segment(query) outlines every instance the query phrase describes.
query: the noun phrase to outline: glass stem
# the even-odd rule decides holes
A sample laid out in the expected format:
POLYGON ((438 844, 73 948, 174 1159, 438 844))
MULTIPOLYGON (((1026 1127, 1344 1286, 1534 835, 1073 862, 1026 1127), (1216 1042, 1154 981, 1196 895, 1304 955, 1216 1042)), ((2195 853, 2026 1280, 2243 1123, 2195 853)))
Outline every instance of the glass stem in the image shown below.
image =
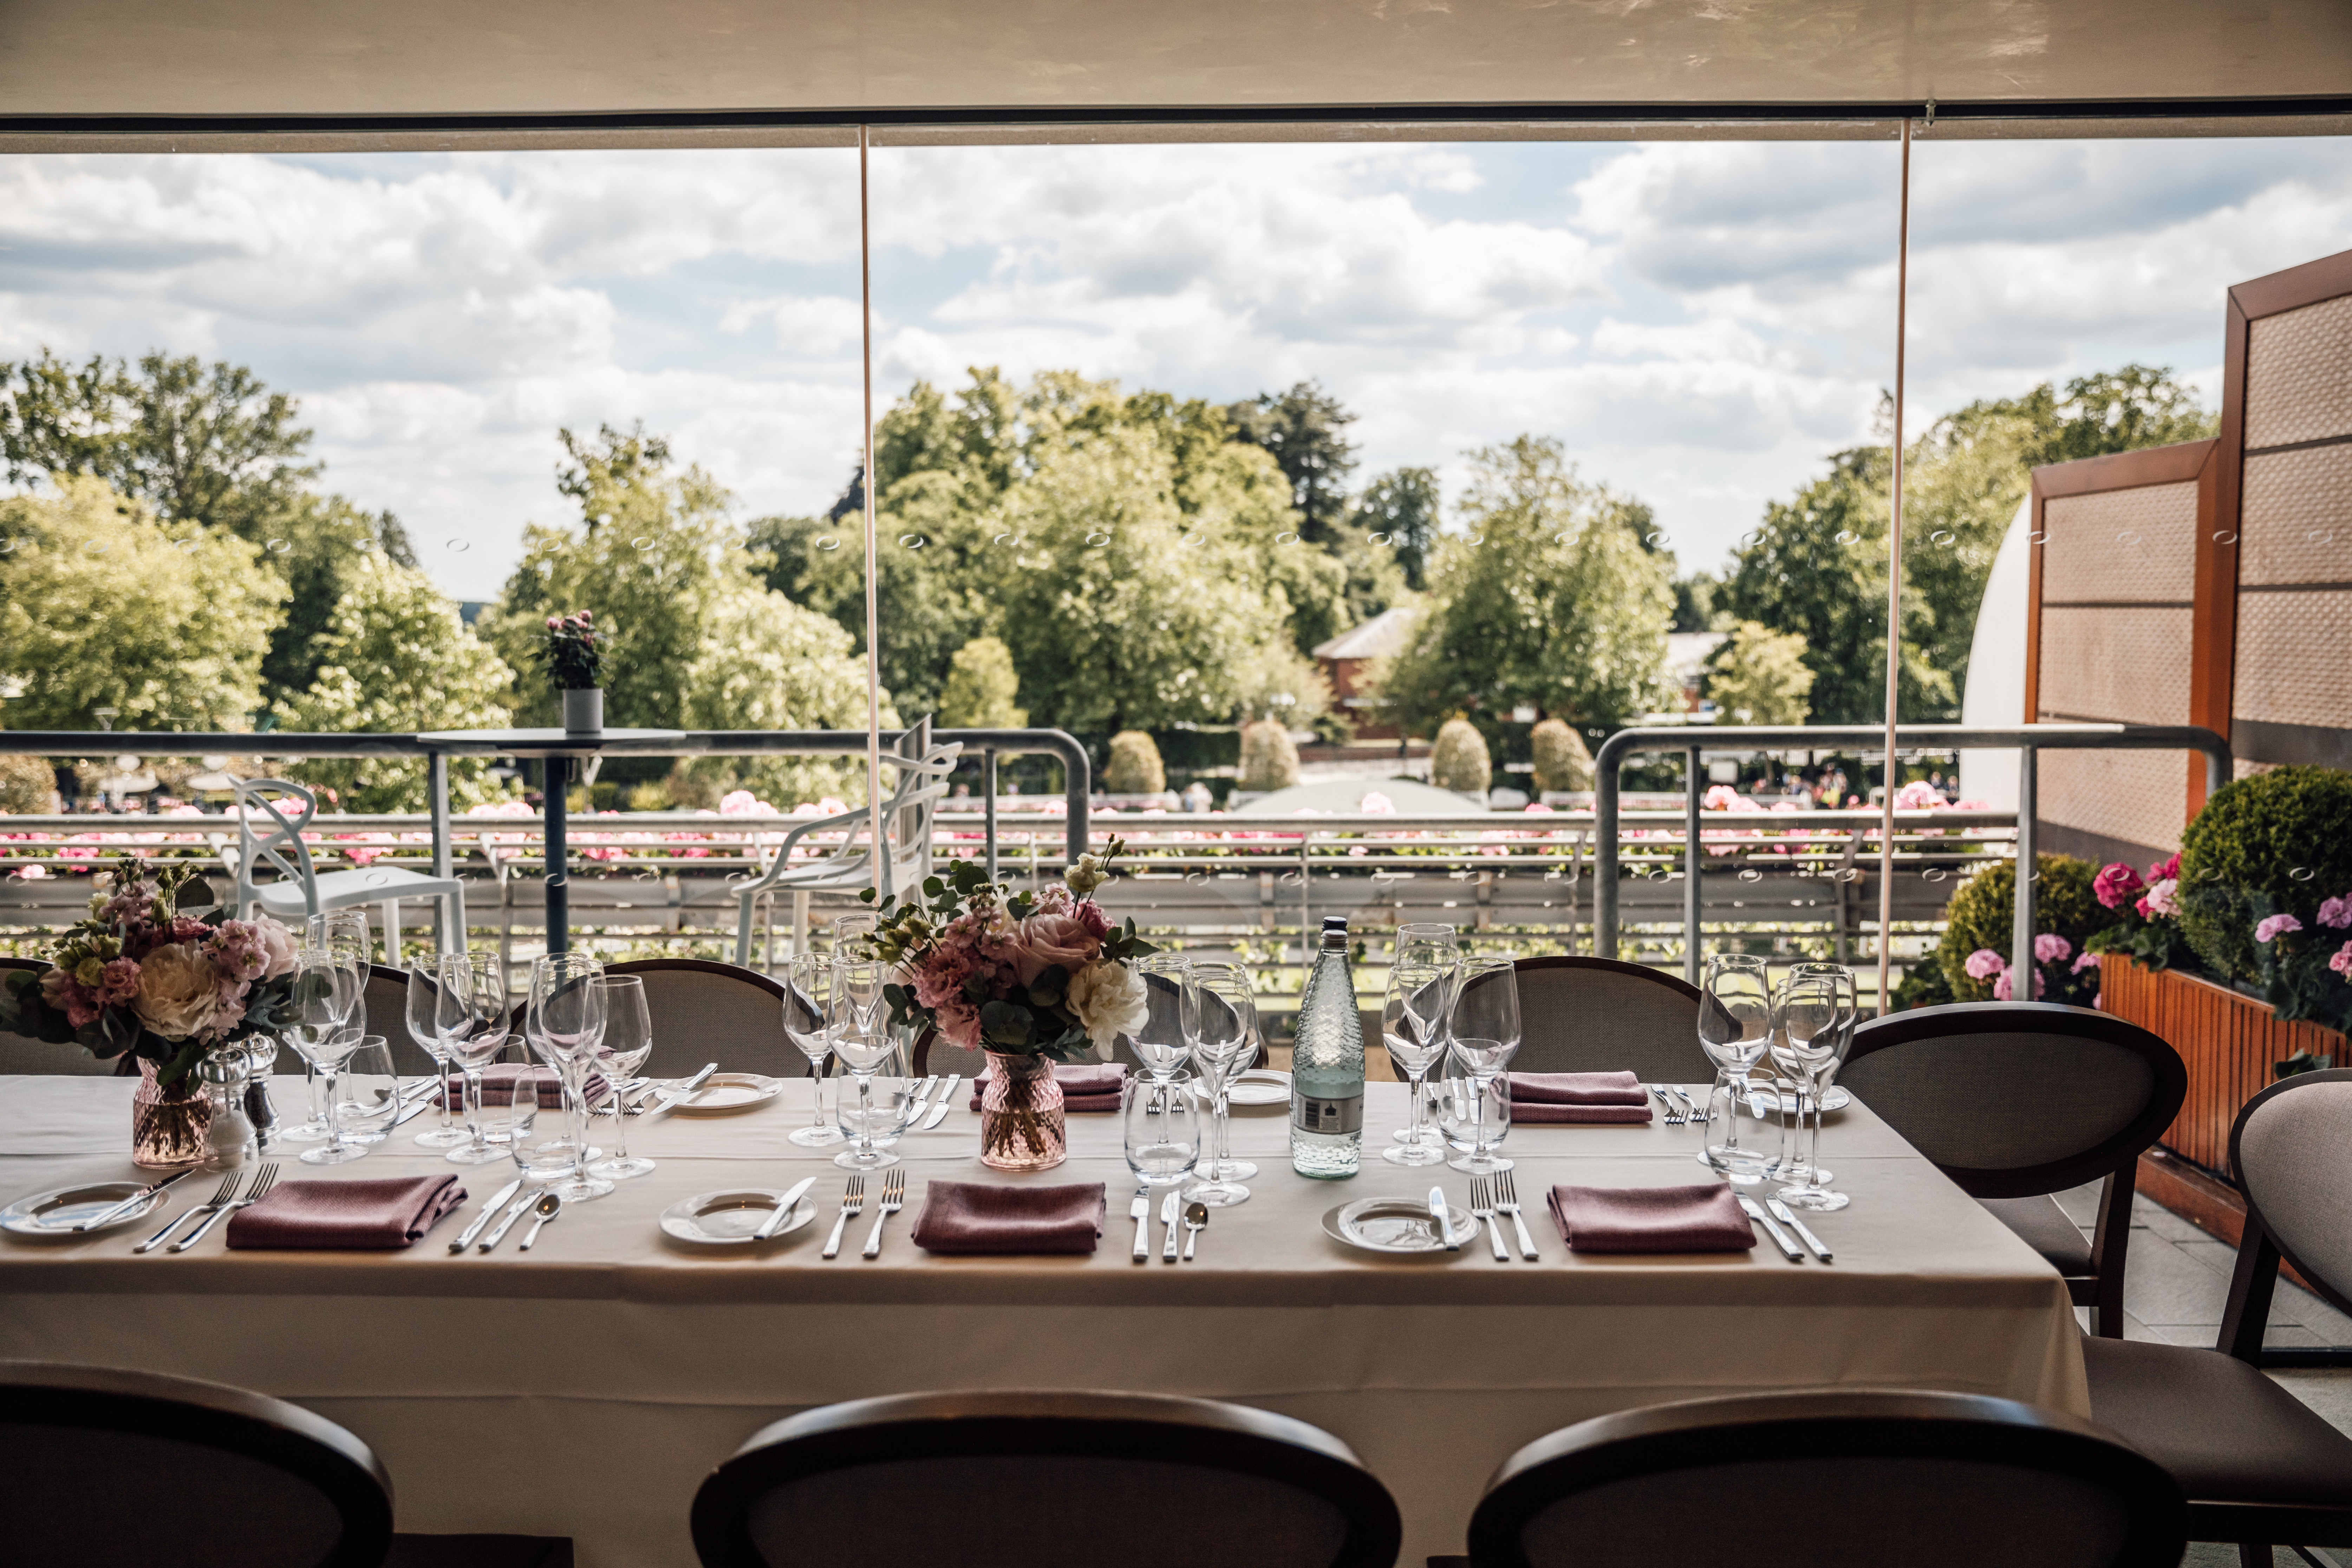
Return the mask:
POLYGON ((478 1068, 464 1068, 465 1088, 462 1110, 466 1126, 477 1148, 487 1145, 480 1123, 483 1081, 482 1074, 478 1068))
POLYGON ((858 1160, 862 1163, 869 1162, 876 1157, 871 1132, 872 1127, 871 1106, 872 1072, 857 1074, 860 1106, 858 1143, 859 1147, 858 1160))
POLYGON ((436 1057, 436 1064, 440 1071, 441 1089, 438 1120, 440 1128, 446 1130, 453 1125, 452 1089, 453 1084, 449 1058, 445 1055, 436 1057))
POLYGON ((326 1119, 329 1133, 328 1146, 331 1150, 341 1151, 343 1147, 341 1121, 334 1113, 334 1096, 338 1075, 337 1069, 331 1068, 319 1068, 319 1078, 324 1087, 326 1119))
POLYGON ((583 1175, 588 1160, 588 1129, 582 1070, 577 1062, 567 1062, 558 1071, 566 1110, 567 1131, 574 1150, 578 1168, 583 1175))
POLYGON ((625 1110, 620 1107, 617 1085, 617 1079, 608 1086, 614 1096, 615 1105, 615 1161, 625 1162, 628 1157, 625 1129, 628 1119, 625 1110))

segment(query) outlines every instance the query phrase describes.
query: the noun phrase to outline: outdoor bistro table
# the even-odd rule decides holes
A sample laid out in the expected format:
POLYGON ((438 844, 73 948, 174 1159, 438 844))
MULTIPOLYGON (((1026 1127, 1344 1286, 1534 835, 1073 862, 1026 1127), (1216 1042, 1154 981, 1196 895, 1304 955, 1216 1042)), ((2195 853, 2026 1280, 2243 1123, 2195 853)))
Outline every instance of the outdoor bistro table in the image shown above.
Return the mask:
MULTIPOLYGON (((151 1223, 90 1238, 0 1242, 0 1354, 142 1368, 219 1381, 291 1399, 350 1428, 374 1448, 394 1478, 401 1530, 571 1535, 583 1565, 692 1565, 688 1509, 702 1477, 762 1424, 812 1405, 904 1391, 994 1388, 1146 1390, 1227 1399, 1304 1417, 1349 1442, 1401 1503, 1406 1563, 1463 1549, 1466 1519, 1496 1463, 1536 1436, 1592 1415, 1664 1401, 1805 1385, 1889 1385, 2002 1395, 2088 1415, 2079 1331, 2062 1281, 2041 1258, 1860 1105, 1830 1121, 1823 1150, 1853 1206, 1811 1219, 1837 1260, 1791 1265, 1765 1240, 1750 1255, 1592 1257, 1568 1253, 1544 1207, 1553 1183, 1660 1185, 1701 1180, 1691 1127, 1517 1127, 1507 1142, 1542 1258, 1497 1264, 1481 1240, 1451 1258, 1393 1259, 1350 1251, 1323 1236, 1318 1218, 1341 1201, 1427 1191, 1433 1175, 1377 1162, 1350 1182, 1309 1182, 1288 1169, 1285 1109, 1236 1110, 1234 1152, 1260 1164, 1248 1203, 1215 1213, 1188 1266, 1130 1261, 1128 1173, 1116 1115, 1072 1115, 1066 1165, 1035 1177, 986 1173, 962 1086, 942 1128, 905 1140, 908 1211, 891 1220, 878 1260, 859 1258, 873 1195, 835 1261, 818 1258, 846 1174, 785 1138, 811 1117, 809 1079, 794 1079, 769 1107, 737 1116, 641 1118, 629 1142, 659 1167, 600 1201, 570 1206, 531 1250, 450 1257, 446 1244, 513 1171, 497 1163, 462 1172, 474 1201, 402 1253, 226 1252, 219 1229, 185 1256, 130 1254, 151 1223), (929 1179, 1106 1183, 1110 1202, 1100 1250, 1089 1257, 931 1258, 908 1239, 929 1179), (777 1188, 813 1173, 820 1219, 749 1257, 669 1243, 655 1216, 682 1197, 736 1185, 777 1188)), ((128 1178, 131 1079, 0 1076, 0 1198, 72 1182, 128 1178)), ((456 1170, 401 1133, 360 1162, 323 1170, 289 1163, 280 1181, 339 1180, 456 1170)), ((1367 1152, 1405 1115, 1402 1085, 1368 1085, 1367 1152)), ((175 1187, 175 1214, 209 1194, 201 1174, 175 1187)), ((1433 1176, 1462 1204, 1466 1178, 1440 1167, 1433 1176)))
POLYGON ((596 755, 614 742, 666 742, 684 739, 682 731, 622 728, 576 733, 561 729, 474 730, 422 732, 417 739, 425 743, 459 748, 467 752, 546 760, 549 763, 542 783, 545 855, 546 948, 552 952, 569 950, 567 820, 568 769, 558 770, 553 762, 596 755))

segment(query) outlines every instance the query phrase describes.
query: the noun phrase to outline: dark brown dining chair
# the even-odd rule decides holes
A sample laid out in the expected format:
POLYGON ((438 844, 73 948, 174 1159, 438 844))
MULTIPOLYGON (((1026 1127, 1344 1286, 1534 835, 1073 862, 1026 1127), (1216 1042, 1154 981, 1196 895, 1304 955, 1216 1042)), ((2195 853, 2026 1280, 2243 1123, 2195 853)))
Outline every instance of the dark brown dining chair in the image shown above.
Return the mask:
POLYGON ((1509 1066, 1517 1072, 1633 1071, 1645 1083, 1711 1083, 1717 1071, 1697 1043, 1700 991, 1678 977, 1636 964, 1596 957, 1550 956, 1517 960, 1515 964, 1523 1039, 1509 1066))
MULTIPOLYGON (((47 1075, 114 1076, 122 1065, 121 1058, 100 1059, 77 1042, 52 1042, 0 1030, 0 1075, 47 1075)), ((51 967, 46 961, 0 956, 0 977, 11 970, 41 973, 51 967)))
POLYGON ((2345 1152, 2352 1124, 2352 1068, 2294 1076, 2263 1090, 2243 1107, 2233 1126, 2229 1154, 2245 1199, 2246 1215, 2217 1349, 2089 1339, 2083 1344, 2094 1416, 2167 1468, 2187 1494, 2189 1540, 2238 1543, 2242 1563, 2270 1568, 2273 1545, 2352 1547, 2352 1441, 2259 1370, 2263 1335, 2283 1258, 2317 1294, 2342 1311, 2352 1311, 2352 1167, 2345 1152))
POLYGON ((2044 1258, 2065 1279, 2074 1305, 2094 1308, 2098 1335, 2121 1338, 2126 1260, 2137 1161, 2178 1115, 2187 1089, 2186 1068, 2170 1046, 2151 1032, 2103 1012, 2053 1004, 2011 1002, 1955 1005, 1906 1011, 1860 1025, 1837 1080, 2044 1258), (2103 1181, 2095 1234, 2088 1243, 2052 1194, 2095 1180, 2103 1181))
POLYGON ((988 1392, 916 1394, 857 1401, 812 1410, 761 1429, 705 1481, 691 1508, 692 1538, 705 1568, 829 1568, 845 1562, 993 1568, 1391 1568, 1401 1542, 1401 1515, 1386 1489, 1340 1440, 1302 1421, 1227 1403, 1136 1394, 988 1392))
POLYGON ((643 1073, 652 1078, 682 1078, 715 1060, 720 1070, 778 1077, 803 1077, 808 1071, 807 1058, 783 1033, 784 983, 757 971, 730 963, 699 959, 661 958, 607 963, 604 972, 610 976, 636 975, 643 980, 655 1043, 643 1073))
MULTIPOLYGON (((395 1070, 404 1078, 437 1076, 440 1069, 430 1055, 416 1044, 406 1025, 407 970, 372 963, 363 996, 367 1033, 382 1037, 387 1041, 395 1070)), ((281 1048, 276 1067, 283 1070, 302 1068, 298 1052, 281 1048)))
POLYGON ((570 1542, 509 1536, 394 1536, 391 1481, 372 1450, 352 1433, 293 1404, 220 1384, 154 1373, 29 1361, 0 1361, 0 1473, 8 1479, 6 1521, 0 1529, 0 1562, 86 1568, 570 1568, 570 1542), (124 1489, 149 1482, 165 1490, 151 1499, 124 1489))
POLYGON ((1734 1396, 1636 1408, 1583 1422, 1536 1440, 1504 1462, 1472 1516, 1468 1534, 1470 1568, 1666 1568, 1734 1560, 1759 1568, 2175 1568, 2183 1552, 2181 1491, 2161 1467, 2085 1420, 2006 1399, 1930 1392, 1854 1389, 1734 1396))

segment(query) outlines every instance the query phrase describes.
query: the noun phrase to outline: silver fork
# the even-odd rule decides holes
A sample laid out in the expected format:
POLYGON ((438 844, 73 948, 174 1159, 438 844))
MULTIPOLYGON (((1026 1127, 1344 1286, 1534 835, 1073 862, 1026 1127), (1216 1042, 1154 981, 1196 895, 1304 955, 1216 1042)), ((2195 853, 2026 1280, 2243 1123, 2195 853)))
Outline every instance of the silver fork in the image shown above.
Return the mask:
POLYGON ((1496 1173, 1495 1179, 1496 1206, 1498 1213, 1507 1215, 1511 1220, 1524 1258, 1531 1262, 1538 1259, 1538 1249, 1523 1219, 1516 1193, 1514 1175, 1509 1170, 1496 1173))
POLYGON ((266 1194, 274 1184, 279 1170, 278 1163, 271 1163, 264 1165, 255 1173, 243 1196, 217 1206, 193 1232, 173 1243, 168 1250, 173 1253, 184 1252, 198 1243, 219 1220, 236 1210, 251 1205, 266 1194))
POLYGON ((1475 1217, 1483 1222, 1496 1262, 1509 1262, 1509 1254, 1502 1237, 1499 1221, 1496 1216, 1489 1178, 1474 1174, 1471 1179, 1472 1211, 1475 1217))
POLYGON ((592 1114, 600 1117, 615 1116, 627 1098, 641 1091, 651 1083, 652 1079, 641 1077, 627 1079, 616 1084, 609 1083, 600 1103, 592 1109, 592 1114))
POLYGON ((862 1211, 864 1197, 864 1178, 862 1173, 855 1173, 849 1178, 843 1195, 839 1213, 821 1256, 828 1259, 837 1256, 847 1220, 862 1211))
POLYGON ((1676 1101, 1671 1097, 1664 1087, 1653 1085, 1650 1090, 1664 1109, 1663 1121, 1668 1125, 1685 1125, 1685 1120, 1676 1101))
POLYGON ((893 1168, 886 1173, 881 1189, 878 1211, 861 1256, 869 1260, 879 1256, 883 1233, 888 1217, 903 1208, 906 1183, 904 1168, 893 1168))
POLYGON ((145 1254, 164 1242, 181 1225, 193 1218, 210 1214, 234 1196, 239 1178, 233 1173, 224 1177, 220 1186, 210 1200, 170 1219, 152 1235, 134 1246, 133 1254, 145 1254))
POLYGON ((1685 1121, 1692 1124, 1708 1124, 1711 1120, 1711 1110, 1701 1108, 1686 1091, 1676 1085, 1672 1091, 1685 1102, 1686 1109, 1685 1121))

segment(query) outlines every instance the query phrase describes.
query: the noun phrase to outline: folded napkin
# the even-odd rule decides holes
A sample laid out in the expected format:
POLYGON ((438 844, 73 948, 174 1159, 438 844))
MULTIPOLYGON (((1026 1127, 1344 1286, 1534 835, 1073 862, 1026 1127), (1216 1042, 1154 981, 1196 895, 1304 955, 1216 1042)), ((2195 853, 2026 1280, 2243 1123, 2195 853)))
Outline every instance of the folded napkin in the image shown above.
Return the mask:
POLYGON ((229 1248, 360 1249, 400 1249, 410 1246, 467 1198, 456 1174, 378 1179, 294 1181, 274 1186, 263 1198, 231 1215, 226 1229, 229 1248))
POLYGON ((945 1254, 1089 1254, 1095 1252, 1107 1207, 1104 1184, 1019 1187, 933 1180, 929 1184, 924 1205, 911 1230, 915 1244, 928 1251, 945 1254))
POLYGON ((1573 1073, 1513 1073, 1507 1075, 1510 1091, 1510 1114, 1514 1124, 1648 1124, 1653 1119, 1647 1096, 1636 1074, 1631 1071, 1573 1073))
MULTIPOLYGON (((1093 1064, 1054 1065, 1053 1074, 1064 1095, 1064 1110, 1068 1113, 1117 1112, 1128 1068, 1122 1063, 1093 1064)), ((983 1074, 975 1082, 968 1108, 976 1111, 981 1108, 982 1093, 989 1076, 983 1074)))
POLYGON ((1728 1185, 1720 1183, 1662 1187, 1605 1188, 1558 1185, 1550 1189, 1548 1205, 1571 1251, 1602 1253, 1681 1253, 1749 1250, 1756 1245, 1753 1230, 1728 1185))
MULTIPOLYGON (((499 1063, 482 1069, 483 1091, 487 1100, 495 1093, 505 1090, 509 1095, 518 1082, 526 1079, 536 1088, 541 1109, 559 1109, 562 1102, 562 1080, 554 1069, 546 1066, 499 1063)), ((461 1109, 465 1080, 461 1072, 453 1072, 448 1082, 452 1096, 447 1105, 452 1110, 461 1109)), ((601 1075, 591 1074, 584 1086, 591 1105, 604 1092, 605 1081, 601 1075)))

